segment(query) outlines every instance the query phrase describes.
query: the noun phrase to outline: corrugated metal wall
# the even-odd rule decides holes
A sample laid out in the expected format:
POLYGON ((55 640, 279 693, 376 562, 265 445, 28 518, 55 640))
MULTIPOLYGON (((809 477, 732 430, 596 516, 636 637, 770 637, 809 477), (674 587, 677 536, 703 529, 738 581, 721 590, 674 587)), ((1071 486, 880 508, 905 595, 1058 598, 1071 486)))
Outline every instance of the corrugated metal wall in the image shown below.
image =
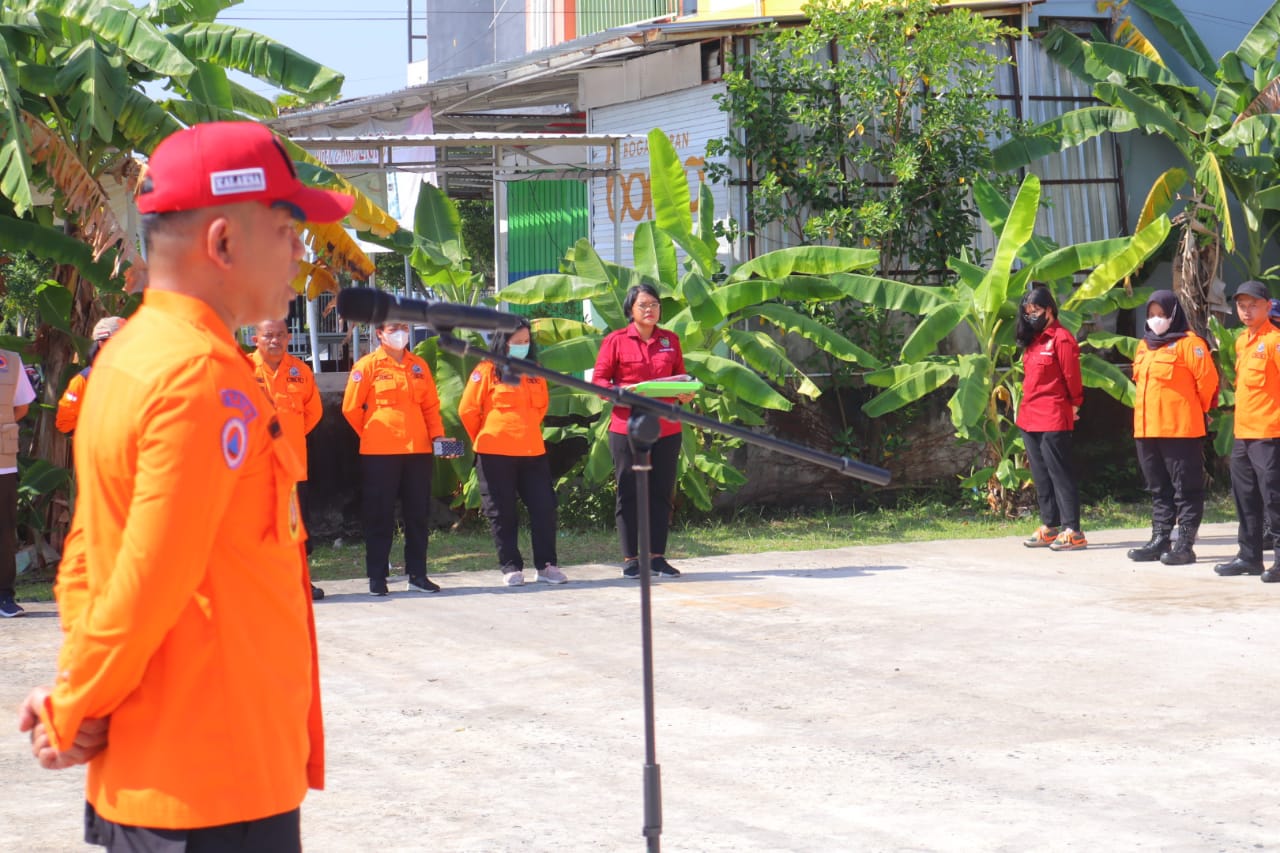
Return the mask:
MULTIPOLYGON (((505 185, 507 197, 507 258, 509 283, 533 275, 558 272, 561 259, 578 240, 589 236, 588 197, 584 182, 568 180, 527 180, 509 182, 505 185)), ((539 316, 559 316, 582 320, 581 302, 538 306, 511 306, 512 311, 539 316)))
POLYGON ((577 35, 581 36, 603 31, 610 28, 658 17, 678 14, 680 10, 680 0, 578 0, 576 8, 577 35))

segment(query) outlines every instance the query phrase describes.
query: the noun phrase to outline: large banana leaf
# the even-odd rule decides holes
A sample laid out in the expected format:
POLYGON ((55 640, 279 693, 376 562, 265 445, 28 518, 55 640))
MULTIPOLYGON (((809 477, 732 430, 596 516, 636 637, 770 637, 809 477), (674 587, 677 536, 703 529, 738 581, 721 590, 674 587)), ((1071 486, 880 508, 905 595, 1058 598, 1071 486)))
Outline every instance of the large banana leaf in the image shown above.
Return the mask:
POLYGON ((1045 156, 1072 148, 1105 132, 1122 133, 1138 129, 1139 124, 1133 112, 1127 109, 1110 106, 1084 107, 1061 115, 1030 130, 1027 134, 1014 137, 993 149, 993 167, 998 171, 1012 171, 1026 166, 1045 156))
POLYGON ((672 288, 679 285, 679 266, 675 246, 668 234, 658 228, 653 221, 644 221, 636 227, 634 238, 633 251, 637 271, 663 283, 672 288))
POLYGON ((957 373, 957 387, 948 404, 953 425, 959 430, 970 428, 982 421, 991 400, 993 375, 990 358, 983 353, 960 355, 957 373))
POLYGON ((1171 224, 1167 216, 1161 216, 1140 232, 1129 238, 1127 247, 1109 258, 1094 269, 1082 284, 1063 305, 1063 309, 1071 309, 1086 301, 1097 297, 1129 275, 1161 246, 1171 230, 1171 224))
POLYGON ((1140 231, 1157 217, 1168 213, 1175 199, 1177 192, 1185 185, 1188 176, 1186 170, 1179 168, 1171 168, 1158 177, 1150 189, 1139 216, 1135 230, 1140 231))
POLYGON ((1136 123, 1138 128, 1147 133, 1159 133, 1168 137, 1176 144, 1184 147, 1195 133, 1185 122, 1190 113, 1176 114, 1170 110, 1169 102, 1153 96, 1145 96, 1136 90, 1108 83, 1100 83, 1094 89, 1095 96, 1114 107, 1122 108, 1136 123))
MULTIPOLYGON (((976 178, 972 189, 975 203, 983 218, 994 233, 999 233, 1003 228, 1012 206, 1011 202, 1003 192, 986 180, 976 178)), ((1020 251, 1019 258, 1032 263, 1057 248, 1053 241, 1034 234, 1020 251)), ((985 271, 970 264, 969 268, 980 273, 969 282, 975 289, 985 275, 985 271)), ((948 263, 949 267, 959 272, 961 265, 967 264, 967 258, 953 259, 957 264, 948 263)))
POLYGON ((1280 44, 1280 2, 1275 2, 1266 10, 1241 42, 1236 51, 1237 55, 1247 64, 1256 68, 1264 61, 1269 60, 1274 61, 1280 44))
POLYGON ((1209 188, 1210 199, 1214 207, 1215 216, 1221 229, 1223 244, 1228 252, 1233 252, 1235 248, 1234 232, 1228 207, 1228 197, 1221 164, 1214 152, 1206 151, 1196 168, 1196 180, 1203 186, 1209 188))
POLYGON ((773 389, 756 373, 747 367, 734 361, 705 352, 689 352, 684 354, 686 369, 693 376, 711 388, 730 394, 743 401, 762 408, 787 411, 792 408, 792 403, 773 389))
POLYGON ((778 279, 792 275, 805 275, 822 276, 875 267, 879 259, 878 252, 871 249, 819 246, 804 246, 776 250, 754 258, 736 267, 728 277, 729 283, 756 277, 767 279, 778 279))
POLYGON ((799 378, 798 393, 814 400, 821 395, 821 390, 792 362, 785 349, 775 339, 761 331, 747 331, 731 328, 724 328, 722 335, 733 351, 751 367, 781 386, 791 377, 799 378))
POLYGON ((1139 339, 1125 335, 1121 335, 1109 332, 1095 331, 1088 336, 1086 341, 1089 345, 1099 349, 1114 348, 1131 361, 1134 357, 1139 339))
POLYGON ((725 316, 713 298, 711 284, 702 276, 696 272, 689 272, 681 281, 681 295, 693 318, 704 328, 715 326, 724 320, 725 316))
POLYGON ((1080 356, 1082 381, 1085 386, 1101 389, 1128 407, 1134 407, 1136 392, 1132 382, 1119 367, 1104 360, 1092 353, 1085 353, 1080 356))
POLYGON ((536 344, 541 347, 560 341, 586 336, 600 337, 600 330, 585 322, 564 318, 547 317, 532 319, 531 324, 532 331, 536 344))
POLYGON ((1214 81, 1217 66, 1193 25, 1186 18, 1174 0, 1133 0, 1134 5, 1147 13, 1152 19, 1157 29, 1179 55, 1207 80, 1214 81))
POLYGON ((758 317, 776 326, 783 331, 798 335, 825 352, 843 361, 855 363, 868 368, 880 368, 880 360, 827 326, 817 322, 812 317, 782 305, 768 304, 744 312, 743 317, 758 317))
POLYGON ((184 80, 196 72, 195 65, 174 45, 170 43, 156 26, 140 14, 141 10, 122 0, 35 0, 32 7, 49 28, 56 30, 61 25, 71 23, 91 31, 105 43, 116 47, 131 59, 155 73, 184 80))
POLYGON ((547 414, 552 417, 596 417, 604 410, 604 401, 598 396, 590 394, 563 386, 552 386, 549 390, 549 404, 547 414))
MULTIPOLYGON (((862 406, 862 412, 870 417, 878 417, 901 408, 914 402, 946 384, 958 372, 955 364, 935 362, 922 362, 917 364, 900 366, 903 369, 891 369, 896 382, 862 406)), ((872 382, 876 374, 870 374, 866 377, 868 382, 872 382)))
POLYGON ((611 285, 609 281, 556 273, 525 277, 513 282, 496 294, 499 300, 521 305, 553 304, 593 299, 611 291, 611 285))
POLYGON ((578 373, 594 367, 600 344, 600 338, 583 336, 558 342, 539 349, 538 356, 539 362, 551 369, 566 373, 578 373))
POLYGON ((17 70, 9 53, 6 40, 0 35, 0 107, 4 113, 4 121, 0 125, 0 193, 12 201, 18 215, 23 215, 31 206, 33 200, 30 181, 31 165, 27 152, 26 133, 20 109, 22 93, 19 87, 17 70))
POLYGON ((131 87, 120 56, 107 53, 93 40, 87 40, 75 46, 62 60, 54 81, 57 93, 66 96, 69 107, 67 117, 76 139, 96 138, 106 140, 112 139, 115 119, 120 110, 123 91, 131 87))
POLYGON ((166 31, 164 35, 188 57, 212 63, 225 68, 237 70, 263 81, 303 96, 306 100, 321 101, 337 96, 341 90, 343 75, 263 35, 233 26, 215 23, 191 23, 174 27, 166 31))
POLYGON ((922 314, 948 301, 936 288, 913 285, 889 279, 850 273, 838 273, 830 277, 831 283, 839 287, 849 297, 865 303, 877 305, 887 310, 901 311, 910 314, 922 314))
POLYGON ((39 258, 59 264, 74 266, 86 280, 101 289, 111 289, 113 266, 110 257, 95 261, 89 246, 82 241, 68 236, 59 229, 46 227, 32 221, 0 215, 0 245, 8 252, 29 252, 39 258))
POLYGON ((1021 249, 1028 241, 1033 233, 1040 200, 1040 180, 1033 174, 1028 174, 1024 179, 1001 231, 992 261, 982 282, 975 290, 976 307, 982 317, 993 317, 1008 297, 1010 270, 1021 249))
POLYGON ((158 26, 162 25, 173 26, 183 23, 199 21, 208 22, 214 20, 218 13, 239 4, 243 0, 152 0, 148 10, 148 19, 158 26))
POLYGON ((918 362, 935 352, 939 343, 964 322, 965 315, 971 313, 973 307, 956 303, 951 303, 942 306, 925 317, 916 327, 904 343, 901 352, 902 361, 909 364, 918 362))
POLYGON ((423 251, 437 264, 444 267, 461 265, 466 258, 461 241, 461 219, 456 207, 438 187, 424 181, 419 187, 419 197, 415 211, 414 232, 423 251))
POLYGON ((669 235, 674 242, 684 250, 702 274, 709 276, 715 273, 719 267, 714 246, 708 246, 701 236, 693 233, 692 198, 684 165, 667 135, 661 129, 655 128, 648 133, 651 175, 651 193, 657 226, 669 235))

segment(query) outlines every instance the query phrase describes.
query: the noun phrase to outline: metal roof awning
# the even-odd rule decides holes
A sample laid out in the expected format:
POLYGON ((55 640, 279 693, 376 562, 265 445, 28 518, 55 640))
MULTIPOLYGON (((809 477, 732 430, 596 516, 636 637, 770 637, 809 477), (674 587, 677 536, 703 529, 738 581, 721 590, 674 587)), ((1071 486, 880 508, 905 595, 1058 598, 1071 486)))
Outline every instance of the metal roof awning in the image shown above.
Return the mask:
POLYGON ((608 164, 590 162, 589 155, 583 162, 569 161, 552 162, 537 152, 553 148, 583 148, 606 147, 613 149, 621 142, 634 137, 630 134, 475 133, 436 133, 426 134, 337 136, 333 137, 292 137, 293 142, 310 151, 334 170, 359 172, 404 170, 409 171, 459 172, 492 174, 498 171, 534 171, 582 174, 615 172, 618 160, 616 149, 608 164), (487 153, 471 157, 455 158, 448 155, 450 149, 488 149, 487 153), (502 163, 504 152, 518 153, 524 162, 502 163), (415 152, 433 149, 424 159, 415 159, 415 152))

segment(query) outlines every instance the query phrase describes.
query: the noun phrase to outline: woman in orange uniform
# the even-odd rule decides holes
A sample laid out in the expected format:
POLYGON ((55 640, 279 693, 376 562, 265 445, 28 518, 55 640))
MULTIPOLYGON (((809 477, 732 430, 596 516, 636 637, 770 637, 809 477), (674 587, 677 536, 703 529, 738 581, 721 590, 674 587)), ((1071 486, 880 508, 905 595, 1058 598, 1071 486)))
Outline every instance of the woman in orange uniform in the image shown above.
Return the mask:
MULTIPOLYGON (((523 558, 518 547, 517 497, 524 502, 530 517, 536 581, 562 585, 568 580, 557 564, 556 545, 557 518, 555 494, 540 427, 549 403, 547 382, 540 377, 516 375, 491 361, 479 363, 465 386, 459 406, 459 417, 472 442, 484 514, 488 517, 506 586, 519 586, 524 583, 523 558)), ((535 355, 528 321, 523 321, 515 333, 494 335, 491 351, 514 358, 534 360, 535 355)))
POLYGON ((404 560, 410 591, 437 592, 441 588, 427 578, 426 554, 429 534, 428 519, 433 460, 433 441, 445 435, 435 383, 425 360, 408 351, 409 331, 407 324, 387 322, 376 330, 381 347, 357 361, 350 374, 342 405, 343 413, 360 439, 367 576, 371 595, 387 595, 388 562, 395 526, 395 501, 400 500, 405 532, 404 560))
POLYGON ((1128 552, 1129 559, 1140 562, 1159 561, 1167 565, 1190 564, 1197 559, 1192 549, 1203 514, 1205 477, 1203 455, 1206 417, 1217 398, 1218 377, 1206 342, 1189 329, 1185 313, 1172 290, 1158 290, 1147 301, 1147 331, 1138 345, 1132 368, 1137 397, 1134 408, 1134 432, 1138 461, 1152 497, 1152 535, 1149 542, 1128 552), (1176 522, 1178 533, 1176 546, 1171 543, 1171 533, 1176 522))

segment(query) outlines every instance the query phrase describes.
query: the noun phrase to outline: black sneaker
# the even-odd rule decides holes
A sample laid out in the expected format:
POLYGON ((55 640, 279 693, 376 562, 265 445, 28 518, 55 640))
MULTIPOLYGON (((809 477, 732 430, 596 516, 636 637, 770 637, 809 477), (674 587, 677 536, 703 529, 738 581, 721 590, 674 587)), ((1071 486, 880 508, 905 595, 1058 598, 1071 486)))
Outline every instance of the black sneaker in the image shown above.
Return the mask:
POLYGON ((23 608, 16 603, 13 596, 0 597, 0 617, 9 618, 22 616, 25 612, 23 608))
POLYGON ((373 596, 388 596, 388 587, 385 579, 379 580, 373 580, 371 579, 369 583, 369 594, 373 596))
POLYGON ((639 578, 639 563, 638 559, 631 559, 626 561, 622 570, 623 576, 629 578, 639 578))
POLYGON ((313 584, 311 586, 311 597, 313 602, 316 601, 322 600, 325 596, 324 590, 313 584))
POLYGON ((659 575, 669 577, 677 577, 681 576, 681 572, 669 563, 661 556, 656 556, 651 559, 651 566, 655 575, 659 575))
POLYGON ((431 581, 425 576, 418 578, 411 577, 408 582, 408 590, 415 591, 433 593, 440 591, 440 586, 431 581))

